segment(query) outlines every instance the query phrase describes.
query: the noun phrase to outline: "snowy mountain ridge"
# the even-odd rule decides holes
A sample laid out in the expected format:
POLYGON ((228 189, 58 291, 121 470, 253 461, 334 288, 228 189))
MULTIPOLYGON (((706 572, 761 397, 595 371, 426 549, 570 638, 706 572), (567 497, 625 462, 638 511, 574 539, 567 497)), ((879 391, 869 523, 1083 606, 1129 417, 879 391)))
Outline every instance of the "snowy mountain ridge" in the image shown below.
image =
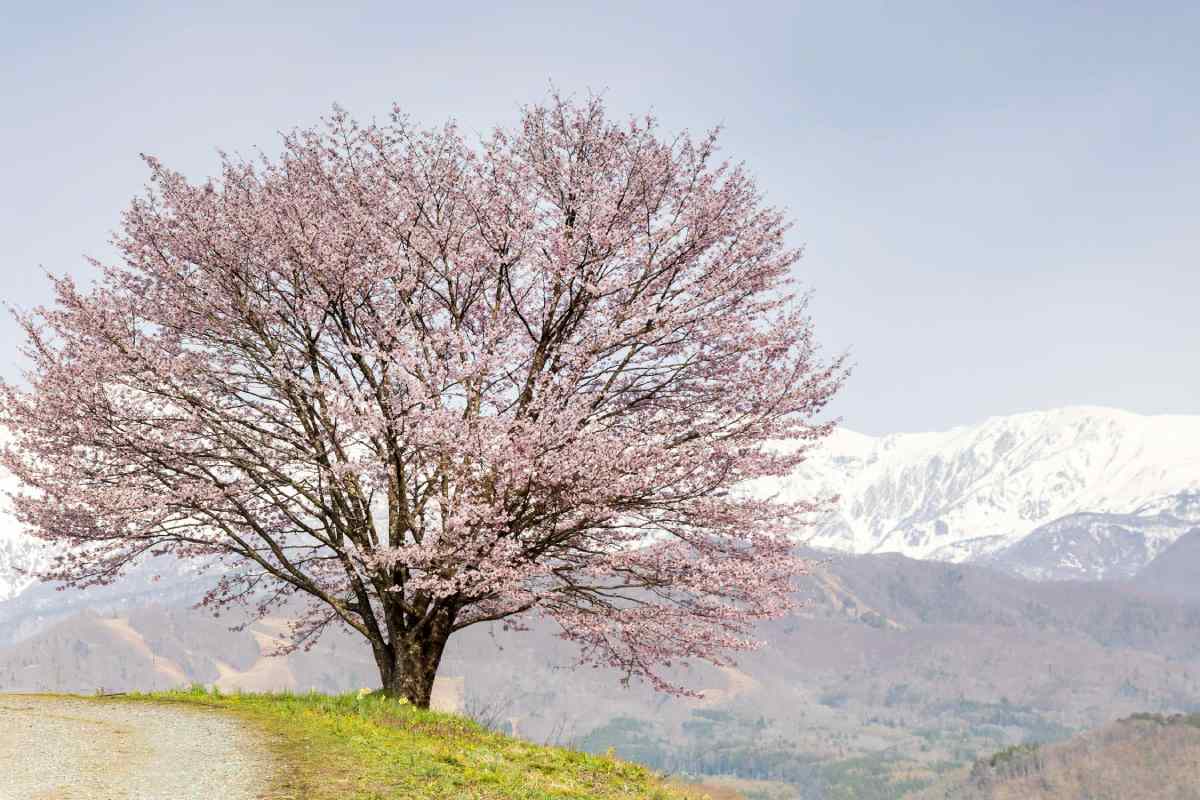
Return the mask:
POLYGON ((1200 491, 1200 415, 1145 416, 1102 407, 1070 407, 1054 410, 991 418, 977 425, 956 427, 945 432, 870 436, 839 429, 788 479, 756 487, 760 491, 776 491, 784 498, 810 497, 815 491, 841 495, 838 510, 802 537, 812 546, 857 553, 898 552, 911 557, 955 562, 990 559, 1048 524, 1081 513, 1147 518, 1140 528, 1148 560, 1180 536, 1189 523, 1200 523, 1199 505, 1178 502, 1200 491))

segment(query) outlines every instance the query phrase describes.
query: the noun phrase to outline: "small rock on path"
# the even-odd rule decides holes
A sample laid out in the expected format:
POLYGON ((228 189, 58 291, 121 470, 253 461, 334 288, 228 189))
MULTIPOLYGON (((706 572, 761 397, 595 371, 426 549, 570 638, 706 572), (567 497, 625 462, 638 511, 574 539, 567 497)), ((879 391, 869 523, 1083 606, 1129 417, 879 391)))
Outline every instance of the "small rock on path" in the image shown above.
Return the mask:
POLYGON ((264 797, 272 759, 257 738, 234 718, 215 711, 166 704, 112 700, 94 701, 55 697, 0 695, 0 800, 253 800, 264 797))

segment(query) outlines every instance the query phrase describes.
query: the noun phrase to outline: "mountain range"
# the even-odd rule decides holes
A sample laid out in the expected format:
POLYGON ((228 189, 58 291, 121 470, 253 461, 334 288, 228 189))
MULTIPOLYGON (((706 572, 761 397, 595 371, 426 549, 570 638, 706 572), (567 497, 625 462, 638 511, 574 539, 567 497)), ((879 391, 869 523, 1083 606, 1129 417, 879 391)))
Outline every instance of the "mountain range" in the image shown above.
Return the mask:
POLYGON ((897 552, 913 558, 953 562, 982 562, 1033 579, 1094 579, 1130 577, 1200 520, 1200 416, 1144 416, 1107 408, 1072 407, 1055 410, 999 417, 942 432, 871 437, 840 428, 787 479, 757 485, 754 490, 795 499, 821 494, 839 495, 838 509, 799 536, 811 547, 855 553, 897 552))

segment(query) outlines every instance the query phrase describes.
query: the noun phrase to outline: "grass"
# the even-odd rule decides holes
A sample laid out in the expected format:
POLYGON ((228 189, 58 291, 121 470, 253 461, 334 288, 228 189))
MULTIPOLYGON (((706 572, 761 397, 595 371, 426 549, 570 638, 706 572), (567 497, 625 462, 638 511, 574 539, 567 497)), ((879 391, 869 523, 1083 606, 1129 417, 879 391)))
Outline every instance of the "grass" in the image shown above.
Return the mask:
POLYGON ((708 796, 702 788, 669 783, 646 768, 605 755, 592 755, 565 749, 536 745, 488 731, 466 718, 418 709, 381 695, 261 694, 226 694, 200 689, 100 698, 96 702, 141 702, 174 703, 213 708, 239 716, 261 731, 279 764, 267 797, 273 800, 568 800, 699 800, 708 796))

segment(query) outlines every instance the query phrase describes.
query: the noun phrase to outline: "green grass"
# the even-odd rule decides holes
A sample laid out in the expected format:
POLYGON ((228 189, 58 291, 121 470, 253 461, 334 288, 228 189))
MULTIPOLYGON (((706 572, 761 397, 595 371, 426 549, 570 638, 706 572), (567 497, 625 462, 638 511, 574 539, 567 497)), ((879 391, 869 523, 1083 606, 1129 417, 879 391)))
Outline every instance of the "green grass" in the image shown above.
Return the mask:
POLYGON ((239 716, 262 732, 278 763, 268 798, 304 800, 535 800, 590 798, 601 800, 698 800, 706 796, 702 790, 668 783, 645 767, 610 757, 536 745, 489 731, 462 717, 421 710, 381 695, 259 694, 221 694, 200 689, 99 698, 95 702, 140 702, 175 703, 213 708, 239 716))

